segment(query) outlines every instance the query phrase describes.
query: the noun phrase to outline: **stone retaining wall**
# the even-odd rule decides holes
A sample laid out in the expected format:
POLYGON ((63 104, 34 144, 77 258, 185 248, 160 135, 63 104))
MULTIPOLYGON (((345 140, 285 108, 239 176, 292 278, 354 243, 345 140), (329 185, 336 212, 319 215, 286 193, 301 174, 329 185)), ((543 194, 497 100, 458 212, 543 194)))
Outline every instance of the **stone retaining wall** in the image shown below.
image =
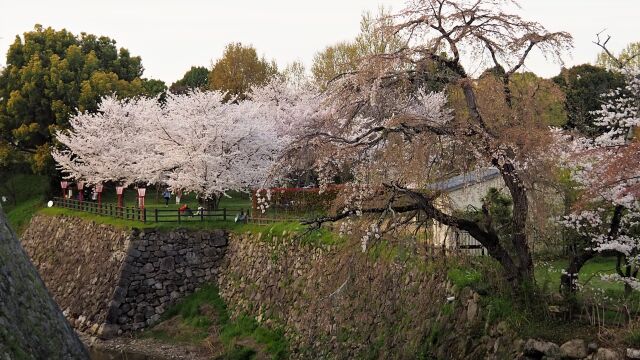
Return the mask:
POLYGON ((63 316, 61 310, 52 299, 43 282, 19 242, 15 234, 10 228, 0 205, 0 359, 89 359, 88 353, 76 335, 63 316))
POLYGON ((107 337, 126 331, 140 329, 156 322, 170 304, 192 292, 203 283, 215 280, 218 267, 224 255, 227 243, 227 234, 221 230, 210 232, 192 232, 180 230, 164 233, 153 231, 127 231, 73 217, 37 215, 33 218, 22 238, 23 245, 56 301, 74 327, 79 330, 107 337))
POLYGON ((446 301, 448 291, 444 273, 426 269, 409 262, 390 261, 362 253, 359 244, 353 246, 319 246, 304 244, 289 236, 271 239, 245 234, 231 237, 225 261, 218 279, 221 295, 228 304, 233 316, 250 315, 271 326, 284 329, 290 342, 291 358, 328 358, 418 358, 426 353, 425 340, 446 301))
POLYGON ((201 284, 215 281, 219 266, 224 255, 227 243, 227 234, 220 230, 211 232, 189 232, 184 229, 168 233, 161 233, 155 231, 137 234, 134 232, 128 253, 122 266, 120 279, 113 296, 106 319, 107 323, 116 324, 124 331, 140 329, 157 322, 170 304, 192 292, 201 284))

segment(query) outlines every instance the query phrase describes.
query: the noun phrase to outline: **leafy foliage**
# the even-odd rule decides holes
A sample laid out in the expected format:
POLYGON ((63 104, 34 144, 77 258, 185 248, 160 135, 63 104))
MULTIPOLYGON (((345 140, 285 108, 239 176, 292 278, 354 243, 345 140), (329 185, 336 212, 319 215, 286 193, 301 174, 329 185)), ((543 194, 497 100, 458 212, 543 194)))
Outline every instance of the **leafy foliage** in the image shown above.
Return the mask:
POLYGON ((632 42, 627 45, 620 53, 614 56, 615 60, 612 57, 604 51, 599 54, 596 60, 597 65, 612 71, 620 71, 620 65, 622 64, 627 69, 636 72, 640 72, 640 42, 632 42))
POLYGON ((563 69, 560 74, 552 79, 564 92, 566 96, 565 105, 567 116, 567 122, 565 127, 569 129, 575 129, 588 136, 597 136, 606 130, 594 123, 597 117, 593 112, 600 109, 601 103, 601 94, 608 92, 624 85, 624 78, 620 75, 600 67, 584 64, 567 69, 563 69))
POLYGON ((57 30, 36 25, 33 31, 26 32, 22 38, 18 36, 7 52, 7 65, 0 75, 0 147, 4 153, 10 144, 12 151, 19 150, 29 153, 34 170, 46 171, 51 169, 48 151, 54 130, 67 127, 69 118, 79 111, 96 112, 101 96, 116 94, 120 97, 129 97, 143 94, 155 96, 165 90, 162 81, 141 79, 143 69, 140 57, 130 55, 129 51, 123 48, 117 49, 115 41, 107 37, 82 33, 77 36, 65 30, 57 30))
POLYGON ((251 46, 246 46, 241 43, 230 43, 225 49, 223 56, 213 66, 208 78, 208 88, 214 90, 218 90, 226 94, 226 100, 233 99, 244 99, 251 88, 252 87, 266 84, 277 72, 277 64, 273 61, 269 62, 264 58, 259 58, 257 54, 256 49, 251 46))
POLYGON ((360 32, 354 41, 344 41, 327 47, 315 55, 311 69, 314 80, 317 85, 324 88, 328 82, 340 75, 356 71, 361 62, 366 61, 367 57, 392 52, 398 50, 403 44, 402 39, 396 35, 388 35, 376 30, 382 20, 388 25, 392 23, 387 10, 381 7, 375 17, 371 12, 364 13, 361 19, 360 26, 360 32))
POLYGON ((203 90, 207 88, 208 84, 209 71, 207 68, 199 66, 193 66, 184 74, 183 78, 173 83, 170 88, 170 91, 175 94, 181 94, 189 91, 194 89, 198 89, 203 90))

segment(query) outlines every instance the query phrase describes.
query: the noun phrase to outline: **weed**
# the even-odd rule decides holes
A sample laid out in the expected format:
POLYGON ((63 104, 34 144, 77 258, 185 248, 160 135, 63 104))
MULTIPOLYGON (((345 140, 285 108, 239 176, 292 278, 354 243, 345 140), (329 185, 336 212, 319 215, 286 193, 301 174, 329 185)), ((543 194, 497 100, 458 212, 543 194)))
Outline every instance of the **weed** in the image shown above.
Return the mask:
POLYGON ((180 320, 179 324, 172 324, 172 331, 177 331, 177 334, 170 334, 163 327, 162 323, 155 327, 146 331, 143 336, 171 342, 180 341, 192 343, 199 343, 207 337, 212 326, 218 326, 220 340, 227 350, 222 359, 251 359, 257 354, 257 350, 239 343, 247 340, 260 346, 274 359, 285 359, 288 353, 288 344, 281 328, 273 330, 262 326, 252 317, 242 316, 235 320, 230 319, 226 304, 219 294, 218 288, 214 285, 207 285, 184 299, 166 311, 163 315, 163 321, 173 321, 180 320))
POLYGON ((454 267, 449 269, 447 273, 447 277, 452 284, 459 288, 469 287, 473 287, 483 281, 483 276, 481 272, 475 269, 462 268, 458 267, 454 267))

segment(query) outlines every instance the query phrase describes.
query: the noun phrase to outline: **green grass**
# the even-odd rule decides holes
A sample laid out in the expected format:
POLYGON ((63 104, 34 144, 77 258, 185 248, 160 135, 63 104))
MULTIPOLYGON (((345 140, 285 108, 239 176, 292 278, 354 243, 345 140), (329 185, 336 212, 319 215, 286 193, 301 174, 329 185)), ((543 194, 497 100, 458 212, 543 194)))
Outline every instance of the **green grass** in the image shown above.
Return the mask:
POLYGON ((29 222, 31 218, 44 204, 44 196, 48 188, 48 178, 37 175, 18 174, 10 177, 0 184, 0 197, 4 196, 8 198, 7 202, 2 204, 3 210, 6 212, 9 223, 16 232, 21 233, 29 222))
POLYGON ((50 208, 41 208, 37 213, 49 216, 56 216, 60 215, 71 216, 98 223, 108 225, 127 230, 135 228, 143 230, 152 229, 160 231, 170 231, 179 228, 193 230, 207 230, 224 229, 238 234, 249 233, 256 235, 260 235, 261 240, 268 242, 272 241, 276 238, 281 238, 286 234, 297 236, 296 240, 304 244, 309 244, 314 246, 339 244, 344 240, 329 230, 324 228, 312 231, 308 231, 307 227, 297 222, 280 222, 262 225, 256 224, 248 224, 236 223, 232 221, 196 221, 179 223, 155 223, 151 222, 143 223, 139 221, 127 220, 56 207, 50 208))
POLYGON ((483 281, 483 277, 482 273, 478 270, 473 268, 453 267, 447 271, 447 277, 451 283, 460 289, 468 286, 470 287, 474 287, 483 281))
POLYGON ((223 359, 251 359, 257 354, 259 349, 252 348, 249 344, 258 344, 273 359, 286 359, 288 352, 288 344, 281 329, 273 330, 260 325, 256 320, 250 317, 243 316, 235 320, 230 319, 226 304, 219 294, 218 288, 214 285, 207 285, 186 298, 166 311, 163 315, 163 320, 169 320, 178 316, 180 321, 178 334, 170 334, 159 325, 144 332, 142 336, 170 342, 187 342, 197 344, 201 342, 210 334, 211 326, 219 327, 219 339, 224 346, 226 351, 223 359), (205 306, 212 310, 204 313, 205 306))
POLYGON ((79 211, 56 207, 50 208, 41 208, 36 213, 49 216, 67 215, 102 224, 111 225, 118 228, 127 229, 155 229, 161 231, 168 231, 179 228, 198 230, 233 229, 241 228, 244 224, 237 224, 230 220, 226 221, 192 221, 179 223, 175 222, 168 222, 156 223, 150 222, 144 223, 140 221, 128 220, 113 217, 97 215, 96 214, 79 211))
POLYGON ((167 318, 179 315, 182 317, 183 322, 191 326, 199 328, 207 328, 212 325, 212 319, 206 317, 201 313, 200 308, 203 304, 207 304, 213 307, 216 313, 220 324, 226 324, 229 320, 229 316, 227 310, 226 305, 220 296, 217 287, 212 285, 207 285, 185 299, 175 306, 169 309, 163 315, 167 318))
POLYGON ((626 335, 624 340, 627 345, 630 346, 637 347, 635 348, 640 347, 640 329, 636 328, 630 330, 628 334, 626 335))
MULTIPOLYGON (((624 286, 619 283, 601 280, 601 275, 615 273, 616 260, 615 257, 596 257, 585 264, 580 271, 578 278, 580 284, 583 288, 583 291, 598 292, 603 292, 608 295, 619 298, 624 296, 624 286)), ((560 286, 560 278, 563 269, 567 267, 569 261, 564 259, 545 262, 539 262, 536 264, 535 273, 536 280, 539 286, 546 288, 552 291, 558 291, 560 286)))

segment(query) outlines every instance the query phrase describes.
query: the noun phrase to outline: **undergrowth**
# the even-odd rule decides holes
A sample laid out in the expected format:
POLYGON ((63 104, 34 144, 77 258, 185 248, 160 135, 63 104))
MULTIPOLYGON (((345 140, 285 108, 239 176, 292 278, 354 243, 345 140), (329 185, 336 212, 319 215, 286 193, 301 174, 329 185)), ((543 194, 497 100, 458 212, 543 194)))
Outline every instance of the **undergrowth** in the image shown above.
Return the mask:
MULTIPOLYGON (((169 333, 161 323, 143 333, 142 336, 153 338, 163 341, 177 341, 202 345, 204 340, 214 334, 218 334, 218 340, 224 347, 225 352, 219 359, 252 359, 262 351, 267 354, 273 359, 286 359, 288 352, 288 345, 282 329, 270 329, 259 324, 254 318, 247 316, 242 316, 236 319, 231 319, 224 301, 219 294, 218 288, 214 285, 207 285, 186 298, 166 311, 163 315, 163 321, 179 320, 177 333, 169 333), (250 345, 256 344, 257 349, 250 345)), ((171 331, 176 331, 175 326, 171 331)))

